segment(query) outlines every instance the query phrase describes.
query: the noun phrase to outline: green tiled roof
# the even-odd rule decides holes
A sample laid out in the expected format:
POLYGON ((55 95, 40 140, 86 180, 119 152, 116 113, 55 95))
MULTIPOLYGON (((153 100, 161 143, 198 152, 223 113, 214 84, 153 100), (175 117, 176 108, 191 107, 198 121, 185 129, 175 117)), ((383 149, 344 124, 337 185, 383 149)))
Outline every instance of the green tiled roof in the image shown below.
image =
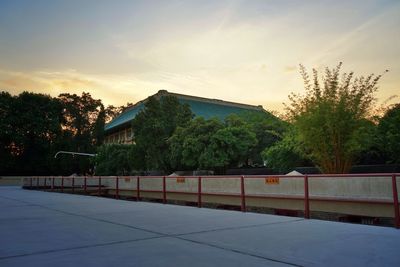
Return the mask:
POLYGON ((107 131, 124 124, 127 123, 128 123, 133 120, 138 113, 144 108, 144 104, 145 103, 141 102, 139 103, 138 103, 131 108, 130 108, 112 120, 112 121, 105 125, 105 131, 107 131))
MULTIPOLYGON (((180 103, 187 104, 191 107, 192 112, 198 117, 203 117, 207 119, 214 117, 216 117, 222 120, 227 116, 234 113, 236 114, 247 111, 264 111, 262 107, 229 102, 214 99, 210 99, 192 96, 170 93, 164 90, 160 90, 155 96, 157 97, 161 97, 165 95, 171 95, 177 97, 180 103)), ((146 100, 139 102, 129 109, 122 113, 105 126, 105 131, 108 131, 119 126, 121 126, 132 121, 139 112, 144 108, 144 104, 146 100)))
POLYGON ((197 116, 200 117, 207 119, 214 117, 216 117, 223 120, 224 118, 233 113, 237 113, 235 114, 242 112, 250 110, 248 109, 242 108, 240 107, 228 106, 220 104, 209 103, 205 102, 191 100, 181 99, 179 101, 182 103, 189 104, 193 113, 197 116))

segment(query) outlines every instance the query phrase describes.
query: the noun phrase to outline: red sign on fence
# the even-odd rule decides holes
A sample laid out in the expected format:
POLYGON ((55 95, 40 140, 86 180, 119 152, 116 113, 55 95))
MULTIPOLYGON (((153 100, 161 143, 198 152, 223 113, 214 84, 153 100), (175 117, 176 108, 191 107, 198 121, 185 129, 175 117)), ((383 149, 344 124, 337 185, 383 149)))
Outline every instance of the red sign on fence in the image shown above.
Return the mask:
POLYGON ((176 177, 176 182, 179 183, 185 183, 185 178, 183 177, 178 177, 177 179, 176 177))
POLYGON ((279 178, 277 177, 267 177, 269 178, 265 178, 265 184, 279 184, 279 178))

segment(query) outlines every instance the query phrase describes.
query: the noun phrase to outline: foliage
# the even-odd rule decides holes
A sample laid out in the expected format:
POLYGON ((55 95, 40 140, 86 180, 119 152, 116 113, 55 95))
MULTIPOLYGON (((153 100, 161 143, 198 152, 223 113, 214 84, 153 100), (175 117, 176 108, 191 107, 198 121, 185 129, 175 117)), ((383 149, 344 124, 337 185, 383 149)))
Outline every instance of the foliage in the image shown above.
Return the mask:
POLYGON ((133 163, 134 160, 133 155, 133 150, 135 149, 135 145, 108 144, 98 147, 96 157, 94 158, 94 162, 96 166, 96 175, 130 175, 134 168, 133 163))
POLYGON ((180 104, 177 98, 172 96, 164 96, 159 100, 151 96, 145 104, 145 108, 134 118, 132 125, 135 135, 135 140, 137 147, 136 155, 138 161, 143 163, 139 170, 158 170, 171 171, 171 166, 169 156, 169 147, 167 140, 170 138, 177 127, 186 125, 193 117, 193 113, 191 111, 189 106, 185 104, 180 104))
POLYGON ((295 169, 297 167, 310 165, 306 158, 298 148, 302 146, 297 139, 297 133, 296 135, 295 130, 292 126, 284 135, 282 139, 271 146, 266 148, 262 153, 262 156, 268 168, 272 168, 275 172, 280 173, 287 173, 295 169))
POLYGON ((400 103, 395 105, 390 109, 386 113, 381 119, 378 126, 378 141, 383 152, 386 156, 388 163, 400 163, 400 103))
POLYGON ((374 109, 375 99, 374 95, 377 90, 377 85, 382 75, 376 76, 372 74, 366 77, 362 76, 354 78, 354 72, 344 73, 340 78, 340 71, 342 63, 332 70, 326 67, 325 72, 321 79, 317 70, 313 69, 313 76, 312 83, 306 69, 301 65, 301 72, 304 82, 306 92, 304 96, 293 94, 289 96, 290 104, 286 107, 288 120, 293 123, 299 135, 299 139, 302 143, 304 151, 324 173, 344 173, 348 172, 355 158, 365 147, 363 140, 370 138, 367 134, 368 119, 374 109))
POLYGON ((11 108, 13 105, 14 99, 9 93, 5 92, 1 92, 0 95, 0 170, 6 171, 12 169, 14 164, 13 157, 11 151, 13 150, 12 139, 13 132, 12 129, 12 121, 13 121, 11 113, 11 108))
POLYGON ((251 150, 256 146, 257 142, 256 135, 244 125, 242 126, 227 126, 219 130, 213 135, 207 148, 200 157, 200 166, 206 168, 217 168, 224 169, 227 167, 231 166, 235 167, 242 164, 244 165, 248 165, 251 150))
POLYGON ((111 121, 111 120, 115 118, 120 114, 132 106, 133 106, 133 104, 129 102, 125 105, 121 105, 123 106, 116 107, 112 105, 108 105, 106 109, 105 110, 105 123, 107 123, 111 121))
POLYGON ((104 107, 100 100, 93 99, 89 93, 83 92, 81 96, 74 94, 67 94, 69 93, 60 94, 58 98, 62 104, 64 121, 63 128, 74 134, 77 151, 82 151, 88 148, 87 144, 97 144, 101 142, 94 137, 99 134, 94 131, 103 131, 104 126, 105 114, 104 107))
MULTIPOLYGON (((62 122, 63 134, 63 138, 60 142, 60 146, 64 150, 89 153, 94 153, 96 149, 96 146, 101 144, 104 138, 103 134, 105 121, 105 114, 104 107, 101 100, 93 99, 89 93, 82 92, 81 96, 65 93, 59 95, 58 99, 63 108, 62 114, 63 118, 62 122)), ((61 155, 58 162, 62 167, 64 169, 69 169, 76 173, 82 173, 87 172, 93 167, 88 157, 72 157, 65 155, 61 155)))
POLYGON ((236 166, 240 164, 247 164, 252 150, 257 143, 256 135, 249 128, 242 119, 236 116, 233 116, 226 119, 225 124, 217 119, 206 120, 200 117, 192 121, 185 127, 179 127, 174 134, 169 140, 171 151, 171 160, 172 166, 178 169, 212 169, 224 172, 225 167, 232 166, 236 166))
POLYGON ((74 158, 70 156, 62 155, 54 160, 55 153, 60 150, 87 152, 94 152, 96 145, 102 143, 104 123, 104 109, 100 100, 95 100, 87 93, 83 93, 82 96, 63 94, 56 99, 47 95, 24 92, 17 96, 13 96, 3 91, 0 95, 0 165, 1 174, 14 175, 40 175, 82 173, 88 172, 91 166, 88 158, 74 158))
POLYGON ((289 125, 288 123, 267 112, 246 112, 238 116, 242 119, 250 130, 255 133, 257 140, 257 145, 252 149, 250 158, 252 159, 252 164, 262 166, 263 164, 262 152, 267 148, 271 147, 277 142, 282 139, 282 137, 287 130, 289 125))
POLYGON ((193 120, 185 127, 178 127, 175 132, 168 141, 170 146, 170 155, 172 167, 176 169, 197 169, 203 167, 203 163, 204 159, 201 157, 210 143, 211 137, 219 130, 223 128, 223 124, 220 120, 216 119, 205 120, 204 118, 200 117, 193 120))
POLYGON ((53 156, 48 153, 52 148, 55 143, 56 137, 60 135, 61 131, 60 117, 61 113, 61 106, 58 101, 46 95, 23 92, 17 97, 12 97, 8 94, 1 93, 1 109, 5 111, 2 112, 0 137, 1 135, 2 163, 8 166, 2 166, 2 171, 6 173, 17 171, 21 174, 40 173, 50 172, 53 161, 53 156))

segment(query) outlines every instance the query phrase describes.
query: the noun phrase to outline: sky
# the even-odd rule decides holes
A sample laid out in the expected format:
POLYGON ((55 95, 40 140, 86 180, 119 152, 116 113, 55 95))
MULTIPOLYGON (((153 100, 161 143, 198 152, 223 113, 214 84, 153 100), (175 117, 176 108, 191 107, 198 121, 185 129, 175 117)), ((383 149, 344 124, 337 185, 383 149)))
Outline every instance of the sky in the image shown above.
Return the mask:
POLYGON ((108 105, 118 106, 130 102, 135 103, 163 89, 173 92, 263 106, 269 110, 281 111, 291 92, 302 93, 304 89, 298 66, 302 64, 308 69, 322 70, 326 67, 334 68, 339 62, 343 62, 343 72, 355 71, 356 75, 381 74, 388 69, 381 81, 377 97, 382 102, 400 91, 400 0, 323 1, 291 1, 253 0, 249 1, 223 0, 147 1, 57 0, 42 1, 0 0, 0 89, 15 94, 25 91, 49 94, 55 97, 64 92, 80 94, 83 90, 108 105))

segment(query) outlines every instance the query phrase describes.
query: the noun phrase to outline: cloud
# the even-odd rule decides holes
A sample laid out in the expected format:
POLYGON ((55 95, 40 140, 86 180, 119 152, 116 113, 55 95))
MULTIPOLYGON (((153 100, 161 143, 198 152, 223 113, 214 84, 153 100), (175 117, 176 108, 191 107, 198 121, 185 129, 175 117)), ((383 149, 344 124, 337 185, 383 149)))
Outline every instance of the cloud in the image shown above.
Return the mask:
POLYGON ((284 72, 288 73, 293 72, 298 70, 298 67, 296 66, 285 66, 284 68, 284 72))
POLYGON ((355 2, 335 3, 326 8, 326 3, 289 4, 284 1, 278 4, 256 2, 252 3, 238 1, 233 3, 195 4, 195 8, 185 1, 175 5, 170 3, 160 6, 145 5, 145 10, 126 18, 121 18, 119 28, 111 22, 106 35, 102 35, 103 28, 99 27, 97 34, 102 37, 86 43, 81 41, 83 37, 79 35, 75 38, 82 54, 76 54, 68 47, 63 47, 68 56, 58 58, 59 48, 53 54, 46 54, 49 49, 43 45, 43 54, 32 51, 21 56, 21 62, 29 61, 30 55, 37 54, 47 60, 34 57, 25 71, 14 58, 0 69, 0 88, 17 93, 23 90, 48 93, 55 96, 62 92, 79 93, 84 90, 108 104, 117 105, 140 100, 162 89, 181 93, 254 104, 261 104, 266 107, 285 101, 289 92, 301 92, 303 87, 297 64, 302 63, 308 68, 334 67, 339 61, 344 61, 344 68, 349 67, 355 71, 379 72, 383 63, 388 64, 381 69, 390 68, 391 72, 383 78, 381 88, 386 91, 398 90, 400 73, 398 45, 399 5, 382 8, 377 3, 368 9, 369 3, 355 9, 355 2), (22 71, 18 72, 9 71, 12 67, 22 71))

